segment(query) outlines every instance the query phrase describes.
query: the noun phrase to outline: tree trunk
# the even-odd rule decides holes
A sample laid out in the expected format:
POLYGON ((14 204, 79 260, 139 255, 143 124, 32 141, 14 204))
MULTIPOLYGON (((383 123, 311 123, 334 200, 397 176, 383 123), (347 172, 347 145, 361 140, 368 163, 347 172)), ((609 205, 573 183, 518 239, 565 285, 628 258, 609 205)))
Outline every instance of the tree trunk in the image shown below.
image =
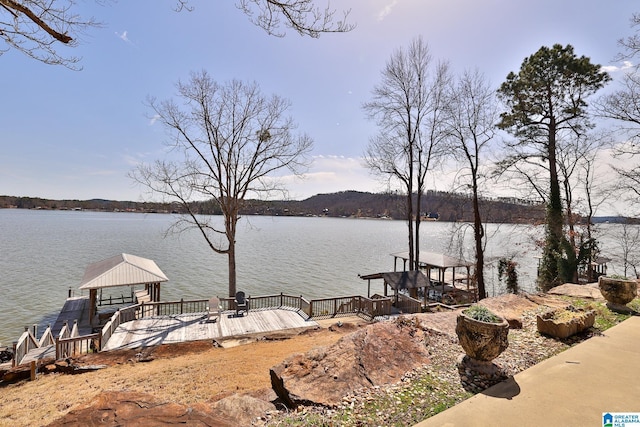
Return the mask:
POLYGON ((407 203, 407 212, 408 234, 409 258, 409 270, 413 270, 414 261, 415 257, 414 248, 413 222, 413 199, 412 201, 413 196, 411 191, 408 196, 407 203))
POLYGON ((229 242, 228 259, 228 267, 229 275, 228 279, 229 289, 229 297, 234 297, 237 291, 236 286, 236 267, 235 246, 235 242, 229 242))
POLYGON ((550 178, 550 195, 546 215, 546 232, 542 263, 542 270, 539 278, 541 290, 546 291, 557 285, 561 284, 563 280, 560 276, 559 262, 562 252, 563 228, 562 206, 556 159, 556 130, 555 123, 552 122, 549 127, 549 143, 547 149, 550 178))
POLYGON ((415 264, 414 269, 419 271, 420 265, 420 234, 419 236, 421 221, 421 208, 422 192, 419 188, 417 195, 416 205, 415 226, 415 238, 414 242, 415 248, 415 264))
POLYGON ((475 273, 478 292, 478 299, 480 300, 486 298, 486 292, 484 278, 484 250, 483 246, 484 232, 479 206, 477 182, 474 178, 473 185, 473 198, 474 220, 474 234, 476 258, 475 273))
POLYGON ((228 267, 229 297, 235 297, 237 290, 236 260, 235 243, 235 239, 237 227, 239 207, 237 198, 233 201, 227 201, 226 209, 224 209, 226 235, 228 242, 228 267))

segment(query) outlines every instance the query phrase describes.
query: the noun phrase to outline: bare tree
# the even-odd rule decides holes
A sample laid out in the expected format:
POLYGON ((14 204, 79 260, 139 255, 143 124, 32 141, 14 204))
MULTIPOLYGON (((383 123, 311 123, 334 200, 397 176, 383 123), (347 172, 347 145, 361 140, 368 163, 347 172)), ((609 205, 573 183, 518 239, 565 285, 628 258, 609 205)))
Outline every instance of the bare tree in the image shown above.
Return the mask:
POLYGON ((640 266, 640 255, 638 255, 640 247, 640 226, 630 224, 628 220, 625 220, 617 230, 612 234, 615 239, 618 246, 618 250, 616 254, 623 260, 623 274, 626 278, 630 270, 632 270, 635 277, 640 279, 640 273, 637 271, 640 266))
POLYGON ((279 96, 264 96, 256 83, 245 83, 235 80, 222 84, 216 82, 205 72, 191 74, 188 83, 178 83, 179 100, 161 101, 150 99, 149 103, 155 114, 154 118, 163 124, 171 138, 170 143, 183 157, 182 161, 162 160, 150 165, 140 164, 132 173, 132 178, 150 190, 152 194, 162 196, 165 200, 178 203, 186 212, 173 225, 173 230, 179 232, 189 229, 197 228, 213 252, 227 255, 229 274, 229 297, 236 294, 236 230, 240 211, 247 195, 261 195, 281 188, 271 175, 277 170, 288 169, 297 174, 305 164, 305 156, 312 147, 312 140, 306 135, 294 135, 296 126, 291 118, 285 115, 291 103, 279 96), (207 200, 221 209, 225 227, 215 224, 216 217, 200 214, 192 202, 207 200))
MULTIPOLYGON (((615 150, 615 156, 624 160, 640 158, 640 65, 636 65, 627 71, 622 81, 622 88, 600 98, 595 105, 600 116, 616 120, 619 124, 619 132, 629 141, 616 145, 615 150)), ((619 177, 618 189, 631 204, 640 205, 640 168, 637 163, 629 167, 613 166, 619 177)), ((618 60, 630 60, 640 55, 640 35, 637 30, 635 34, 627 38, 617 41, 624 51, 618 55, 618 60)), ((631 27, 640 28, 640 14, 633 14, 631 21, 631 27)))
POLYGON ((73 69, 77 69, 78 57, 65 57, 57 52, 57 43, 72 46, 77 46, 76 38, 85 28, 99 26, 93 18, 86 19, 81 17, 74 12, 75 0, 0 0, 0 37, 8 47, 0 50, 0 55, 13 48, 24 53, 30 57, 47 64, 60 65, 73 69))
MULTIPOLYGON (((64 56, 58 52, 58 45, 77 46, 77 34, 90 27, 100 26, 92 17, 87 19, 76 14, 76 0, 0 0, 0 37, 8 46, 4 49, 0 49, 0 55, 12 48, 16 49, 37 60, 47 64, 62 65, 71 69, 80 69, 77 65, 81 58, 73 56, 64 56)), ((316 6, 314 0, 238 0, 237 7, 247 15, 251 22, 265 30, 268 34, 281 37, 285 35, 283 26, 296 30, 299 34, 317 38, 323 33, 347 32, 356 27, 347 21, 350 10, 342 11, 342 19, 337 19, 335 9, 331 9, 328 4, 323 8, 316 6)), ((190 0, 176 0, 176 11, 193 11, 190 0)), ((96 0, 97 4, 109 0, 96 0)))
POLYGON ((371 139, 364 155, 367 167, 375 174, 388 180, 398 180, 406 194, 406 217, 408 225, 408 237, 410 270, 419 269, 419 232, 421 217, 421 202, 426 189, 427 174, 440 154, 439 149, 445 136, 444 127, 444 110, 446 103, 446 89, 449 83, 450 75, 448 64, 444 63, 434 64, 427 45, 421 38, 415 38, 406 50, 401 48, 394 52, 382 72, 382 82, 373 89, 373 99, 364 104, 363 108, 370 118, 376 121, 379 128, 379 134, 371 139))
POLYGON ((486 290, 484 278, 484 259, 485 233, 480 206, 480 186, 484 175, 482 169, 482 157, 495 136, 498 117, 497 106, 495 91, 491 88, 482 74, 476 70, 475 72, 465 72, 459 79, 452 91, 452 95, 448 104, 447 126, 450 146, 454 157, 463 163, 463 179, 471 191, 473 210, 473 225, 476 263, 475 268, 475 274, 478 290, 478 299, 486 298, 486 290))
POLYGON ((323 8, 317 7, 312 0, 287 0, 283 1, 271 0, 240 0, 237 5, 249 18, 253 23, 263 29, 270 35, 282 37, 286 34, 281 26, 289 27, 302 35, 318 38, 323 33, 347 32, 352 30, 356 26, 347 22, 350 11, 343 11, 342 19, 335 19, 336 10, 330 8, 329 3, 323 8))
MULTIPOLYGON (((565 219, 568 230, 568 240, 571 247, 578 256, 576 262, 579 268, 586 266, 588 270, 597 250, 597 244, 592 233, 591 222, 596 205, 603 203, 602 199, 595 205, 594 194, 597 190, 595 180, 595 171, 599 152, 606 142, 606 136, 590 133, 578 135, 573 139, 559 140, 557 146, 557 155, 558 169, 564 195, 563 199, 565 211, 565 219), (585 219, 585 227, 580 227, 583 215, 585 219)), ((574 272, 573 281, 577 283, 578 277, 578 268, 574 272)))

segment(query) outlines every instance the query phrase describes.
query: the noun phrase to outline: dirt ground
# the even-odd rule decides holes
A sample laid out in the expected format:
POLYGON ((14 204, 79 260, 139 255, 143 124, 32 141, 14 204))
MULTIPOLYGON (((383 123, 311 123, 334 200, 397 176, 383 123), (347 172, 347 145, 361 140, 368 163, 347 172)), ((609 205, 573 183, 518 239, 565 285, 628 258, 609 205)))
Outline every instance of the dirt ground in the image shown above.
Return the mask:
MULTIPOLYGON (((70 411, 84 408, 100 395, 113 392, 149 394, 158 402, 171 402, 207 411, 213 402, 235 393, 247 394, 271 400, 276 396, 271 390, 269 369, 294 353, 305 352, 317 346, 330 345, 359 327, 357 322, 342 321, 342 326, 322 327, 291 336, 286 333, 280 333, 249 343, 228 348, 218 347, 209 341, 201 341, 167 345, 141 350, 114 351, 82 356, 73 363, 88 365, 107 365, 106 368, 78 375, 55 374, 39 375, 36 380, 0 386, 0 425, 30 426, 47 425, 61 418, 70 411)), ((82 425, 77 423, 63 425, 82 425)))

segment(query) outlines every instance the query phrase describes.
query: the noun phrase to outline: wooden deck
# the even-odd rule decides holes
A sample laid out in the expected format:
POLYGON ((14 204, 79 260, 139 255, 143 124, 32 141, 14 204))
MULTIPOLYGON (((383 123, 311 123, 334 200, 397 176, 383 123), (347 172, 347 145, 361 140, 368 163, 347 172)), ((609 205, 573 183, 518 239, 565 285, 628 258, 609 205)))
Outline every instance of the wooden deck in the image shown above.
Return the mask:
POLYGON ((116 330, 103 348, 104 351, 126 348, 131 349, 173 343, 200 340, 220 340, 284 330, 313 328, 318 326, 317 322, 305 319, 295 311, 283 309, 269 309, 267 310, 250 310, 245 316, 236 317, 235 312, 227 311, 223 312, 217 321, 207 321, 205 313, 197 313, 167 316, 148 317, 121 324, 116 330))

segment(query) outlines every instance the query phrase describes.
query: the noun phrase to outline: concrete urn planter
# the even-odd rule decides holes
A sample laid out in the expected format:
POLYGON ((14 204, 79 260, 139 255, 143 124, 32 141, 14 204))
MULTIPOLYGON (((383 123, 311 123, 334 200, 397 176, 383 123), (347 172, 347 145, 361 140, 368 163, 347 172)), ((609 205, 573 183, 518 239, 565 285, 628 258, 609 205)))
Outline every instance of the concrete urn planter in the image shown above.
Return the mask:
POLYGON ((574 335, 587 329, 594 325, 596 313, 595 310, 589 310, 577 309, 571 306, 565 309, 553 309, 537 315, 537 329, 542 334, 561 339, 574 335))
POLYGON ((508 338, 509 324, 504 318, 500 318, 500 322, 495 323, 480 321, 468 316, 463 311, 457 318, 456 332, 460 344, 468 357, 480 361, 489 362, 499 356, 508 346, 508 338))
POLYGON ((609 303, 615 306, 624 306, 633 300, 637 295, 637 281, 633 279, 620 279, 603 276, 600 276, 598 282, 599 288, 603 296, 607 301, 609 303))

